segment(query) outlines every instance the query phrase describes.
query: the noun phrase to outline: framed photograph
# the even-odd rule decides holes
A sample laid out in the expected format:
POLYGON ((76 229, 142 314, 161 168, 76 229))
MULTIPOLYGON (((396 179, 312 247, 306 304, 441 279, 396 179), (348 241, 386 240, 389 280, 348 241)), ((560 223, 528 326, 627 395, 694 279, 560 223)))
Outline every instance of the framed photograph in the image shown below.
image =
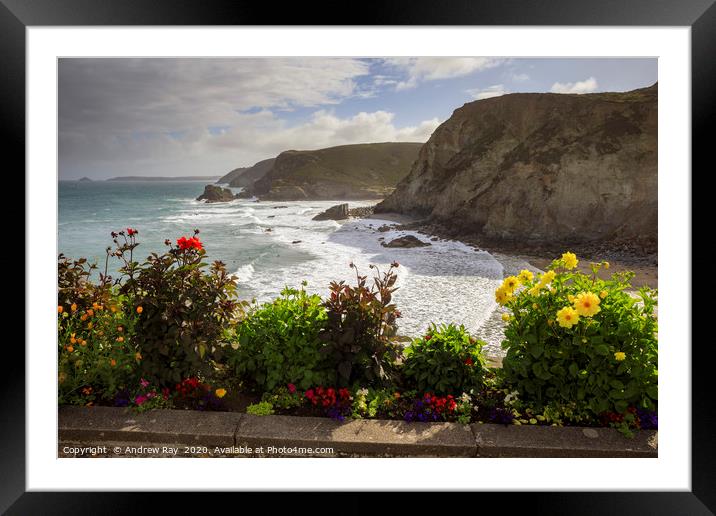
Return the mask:
MULTIPOLYGON (((337 23, 290 6, 276 17, 270 8, 229 2, 154 3, 1 1, 5 151, 24 165, 26 202, 26 348, 10 347, 2 457, 7 475, 0 506, 10 514, 95 512, 108 501, 83 491, 533 491, 527 507, 543 496, 556 513, 628 512, 710 514, 714 506, 713 445, 706 351, 692 346, 691 236, 692 168, 706 155, 705 125, 712 119, 716 9, 711 1, 602 3, 578 2, 479 4, 392 3, 337 23)), ((132 502, 121 492, 110 496, 117 511, 130 510, 132 502)))

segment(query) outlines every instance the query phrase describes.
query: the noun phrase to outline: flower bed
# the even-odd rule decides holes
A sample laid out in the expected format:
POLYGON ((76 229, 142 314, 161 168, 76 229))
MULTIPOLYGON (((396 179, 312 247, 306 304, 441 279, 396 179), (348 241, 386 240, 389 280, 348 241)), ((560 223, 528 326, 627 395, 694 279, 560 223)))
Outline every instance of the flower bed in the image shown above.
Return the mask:
POLYGON ((112 234, 113 247, 108 247, 104 270, 91 280, 97 266, 82 259, 72 261, 61 255, 58 261, 58 390, 59 404, 127 406, 140 410, 171 407, 201 410, 236 410, 258 415, 279 414, 322 416, 340 420, 362 418, 425 422, 494 423, 528 425, 613 426, 628 434, 635 428, 657 428, 657 359, 656 290, 640 289, 640 303, 629 295, 629 273, 602 279, 599 273, 610 266, 605 262, 593 264, 591 276, 573 272, 579 259, 567 252, 537 278, 529 270, 507 278, 496 292, 496 301, 507 308, 504 347, 507 352, 502 369, 488 368, 481 352, 483 344, 459 325, 428 325, 425 334, 403 348, 396 328, 400 312, 392 301, 398 265, 395 261, 384 273, 375 266, 371 280, 356 269, 356 285, 332 282, 328 299, 287 287, 276 301, 259 306, 238 300, 234 280, 219 260, 208 266, 198 229, 191 237, 182 236, 162 254, 152 253, 141 263, 135 260, 139 231, 129 228, 112 234), (109 259, 120 259, 121 265, 116 279, 108 274, 109 259))

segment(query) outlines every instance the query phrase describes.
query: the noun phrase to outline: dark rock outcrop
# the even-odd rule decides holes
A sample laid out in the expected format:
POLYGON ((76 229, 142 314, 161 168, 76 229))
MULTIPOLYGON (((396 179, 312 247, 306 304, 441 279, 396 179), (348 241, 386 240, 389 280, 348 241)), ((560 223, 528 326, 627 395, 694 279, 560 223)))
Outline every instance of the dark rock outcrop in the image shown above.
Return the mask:
POLYGON ((347 203, 336 205, 313 217, 312 220, 320 221, 325 220, 343 220, 349 218, 349 208, 347 203))
POLYGON ((395 248, 410 248, 430 246, 432 245, 428 242, 424 242, 412 235, 407 235, 402 237, 399 237, 387 243, 383 242, 380 244, 384 247, 395 248))
POLYGON ((433 222, 456 228, 456 232, 505 241, 589 242, 639 239, 657 243, 657 87, 655 83, 652 87, 622 93, 574 94, 511 94, 469 103, 456 110, 449 119, 438 127, 423 147, 409 174, 389 197, 376 206, 376 212, 397 212, 425 217, 433 222))
POLYGON ((215 185, 206 185, 205 188, 204 193, 195 199, 198 200, 205 200, 207 203, 224 202, 232 201, 235 197, 231 190, 227 188, 223 188, 215 185))

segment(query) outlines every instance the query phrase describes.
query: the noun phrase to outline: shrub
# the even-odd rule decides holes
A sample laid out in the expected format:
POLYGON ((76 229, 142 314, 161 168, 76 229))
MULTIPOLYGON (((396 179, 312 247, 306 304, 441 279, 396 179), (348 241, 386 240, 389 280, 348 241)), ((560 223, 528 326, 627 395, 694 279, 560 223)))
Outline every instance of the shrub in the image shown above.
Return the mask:
POLYGON ((502 346, 507 352, 501 373, 503 380, 517 391, 522 399, 539 410, 549 404, 562 406, 572 404, 597 416, 609 410, 624 415, 631 406, 641 409, 654 409, 657 403, 657 323, 654 311, 657 301, 655 290, 643 288, 639 291, 640 303, 626 292, 632 273, 613 274, 610 280, 599 279, 599 269, 610 267, 607 262, 592 265, 592 275, 570 271, 577 266, 577 258, 571 253, 565 253, 539 278, 533 278, 530 272, 524 271, 517 277, 508 277, 496 293, 496 300, 511 310, 502 346))
POLYGON ((399 345, 393 340, 397 330, 396 320, 401 314, 391 302, 397 278, 394 269, 398 267, 398 262, 393 262, 387 272, 381 275, 376 265, 369 265, 379 273, 373 279, 373 286, 367 286, 367 277, 359 274, 357 268, 351 263, 351 267, 356 269, 357 286, 353 287, 343 281, 330 283, 330 296, 324 304, 327 310, 327 326, 319 335, 327 345, 324 351, 337 373, 337 384, 343 386, 356 384, 367 385, 390 385, 396 378, 396 361, 400 353, 399 345))
POLYGON ((433 391, 438 394, 459 394, 479 389, 482 385, 485 368, 485 361, 481 353, 483 342, 471 337, 462 325, 458 327, 453 324, 437 326, 432 324, 424 336, 416 339, 405 349, 405 359, 403 365, 403 374, 408 387, 423 392, 433 391))
POLYGON ((71 262, 61 255, 58 260, 59 280, 58 323, 58 396, 60 404, 88 404, 111 401, 119 391, 126 388, 137 380, 135 370, 140 357, 136 350, 134 329, 136 317, 125 310, 126 298, 118 295, 106 284, 94 285, 87 280, 93 267, 84 260, 71 262))
POLYGON ((232 339, 232 349, 228 349, 228 362, 234 369, 239 378, 262 391, 271 391, 279 385, 294 384, 303 389, 331 382, 336 373, 326 369, 325 358, 321 351, 325 344, 318 337, 327 320, 326 312, 318 295, 309 295, 302 289, 285 288, 278 299, 263 305, 251 313, 236 328, 232 339))
POLYGON ((215 260, 207 272, 202 271, 208 264, 203 261, 206 253, 195 232, 192 238, 181 237, 173 247, 168 239, 165 243, 170 249, 162 255, 153 252, 142 265, 134 261, 132 254, 136 246, 136 229, 126 233, 113 233, 116 250, 112 253, 123 261, 121 292, 131 300, 132 308, 138 315, 136 327, 138 346, 142 356, 141 372, 144 377, 161 386, 168 386, 199 373, 206 375, 211 371, 211 360, 221 360, 224 343, 221 339, 226 325, 240 315, 243 304, 236 302, 235 277, 227 274, 224 263, 215 260))
POLYGON ((262 401, 257 403, 249 405, 246 410, 246 413, 251 415, 262 416, 270 415, 274 414, 273 406, 270 402, 262 401))

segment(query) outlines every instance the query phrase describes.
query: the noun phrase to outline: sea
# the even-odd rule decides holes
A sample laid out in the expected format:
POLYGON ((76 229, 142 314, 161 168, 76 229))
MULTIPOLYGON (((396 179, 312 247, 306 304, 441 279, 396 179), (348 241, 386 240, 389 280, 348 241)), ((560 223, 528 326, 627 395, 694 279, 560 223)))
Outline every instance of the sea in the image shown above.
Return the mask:
MULTIPOLYGON (((492 353, 499 355, 500 331, 484 331, 488 322, 493 325, 498 307, 494 300, 494 291, 502 281, 504 269, 500 260, 491 254, 456 241, 430 241, 430 235, 397 229, 381 232, 377 228, 395 223, 376 217, 338 221, 312 221, 314 216, 341 201, 258 202, 254 199, 238 199, 231 202, 207 204, 194 199, 203 192, 204 181, 131 182, 99 181, 88 182, 59 181, 58 252, 72 258, 84 257, 104 268, 106 248, 112 245, 111 232, 129 228, 137 229, 140 244, 134 257, 144 258, 154 251, 161 252, 166 248, 164 241, 192 235, 197 228, 209 261, 221 260, 236 277, 239 297, 262 304, 276 298, 284 287, 300 287, 305 280, 307 291, 326 297, 330 282, 344 280, 355 285, 355 270, 348 266, 353 262, 361 274, 372 276, 371 264, 385 271, 394 260, 399 263, 394 301, 403 315, 399 320, 399 334, 411 337, 422 335, 431 323, 456 323, 487 340, 492 353), (404 249, 383 247, 381 243, 406 235, 413 235, 432 244, 426 247, 404 249)), ((350 207, 370 206, 376 201, 350 201, 350 207)), ((115 272, 119 265, 115 258, 109 272, 115 272)))

